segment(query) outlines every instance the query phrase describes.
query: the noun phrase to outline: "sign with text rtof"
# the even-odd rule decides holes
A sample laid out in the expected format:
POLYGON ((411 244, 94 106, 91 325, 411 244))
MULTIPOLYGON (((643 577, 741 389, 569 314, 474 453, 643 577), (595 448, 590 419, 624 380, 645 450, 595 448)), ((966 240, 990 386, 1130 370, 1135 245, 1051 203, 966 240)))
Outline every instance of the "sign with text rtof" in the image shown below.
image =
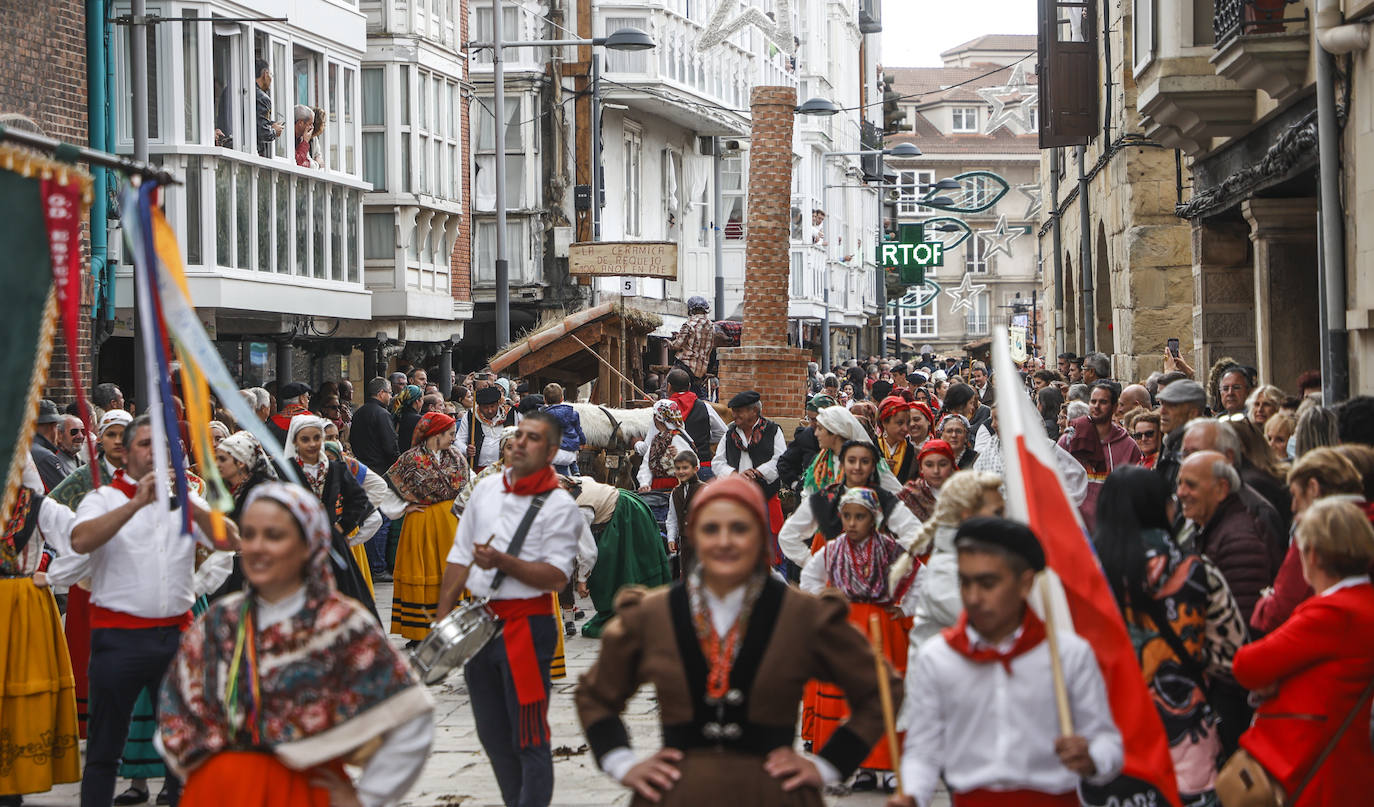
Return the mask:
POLYGON ((925 271, 927 267, 943 265, 944 244, 938 241, 924 241, 923 226, 919 224, 901 224, 898 241, 881 243, 878 247, 877 263, 884 269, 898 269, 901 274, 901 282, 910 285, 919 285, 925 282, 925 271))
POLYGON ((623 242, 578 242, 569 246, 569 274, 574 277, 619 276, 644 277, 677 280, 678 252, 676 243, 664 241, 643 241, 623 242))

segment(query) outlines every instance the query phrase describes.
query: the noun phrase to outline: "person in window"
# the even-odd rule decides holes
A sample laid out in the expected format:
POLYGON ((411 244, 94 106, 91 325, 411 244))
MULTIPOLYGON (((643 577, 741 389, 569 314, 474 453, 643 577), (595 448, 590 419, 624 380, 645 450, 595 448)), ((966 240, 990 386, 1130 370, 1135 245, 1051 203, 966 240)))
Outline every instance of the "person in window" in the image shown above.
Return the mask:
POLYGON ((315 114, 309 106, 299 104, 294 107, 294 150, 296 165, 303 167, 318 167, 312 164, 310 150, 315 114))
POLYGON ((823 227, 826 216, 825 210, 817 208, 812 210, 812 226, 813 230, 812 241, 813 244, 824 245, 826 241, 823 227))
POLYGON ((308 160, 310 167, 317 169, 323 168, 324 161, 323 154, 323 143, 319 139, 325 127, 327 119, 327 114, 321 107, 312 107, 313 116, 310 131, 305 139, 308 144, 308 160))
POLYGON ((272 74, 266 61, 260 59, 255 62, 255 82, 256 86, 255 99, 256 108, 255 127, 259 156, 270 157, 271 145, 281 134, 284 128, 284 122, 271 120, 272 102, 269 93, 272 81, 272 74))

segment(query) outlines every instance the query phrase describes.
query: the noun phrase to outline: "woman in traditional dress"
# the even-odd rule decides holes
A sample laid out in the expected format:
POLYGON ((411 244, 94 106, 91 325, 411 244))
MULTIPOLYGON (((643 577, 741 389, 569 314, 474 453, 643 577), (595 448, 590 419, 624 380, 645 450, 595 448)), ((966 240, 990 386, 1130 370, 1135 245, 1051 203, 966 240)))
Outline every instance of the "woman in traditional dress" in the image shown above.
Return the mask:
POLYGON ((916 476, 916 465, 915 458, 917 450, 909 440, 910 425, 915 414, 912 405, 900 396, 892 395, 883 399, 879 408, 879 419, 881 431, 878 437, 878 445, 886 462, 899 482, 904 484, 916 476))
POLYGON ((503 429, 499 438, 497 460, 481 470, 469 476, 468 480, 461 488, 454 500, 453 509, 454 515, 461 518, 471 494, 477 483, 490 476, 501 473, 504 467, 507 445, 517 432, 517 426, 508 426, 503 429))
MULTIPOLYGON (((930 437, 936 419, 929 405, 921 400, 917 400, 909 405, 910 411, 908 426, 908 440, 917 453, 930 437)), ((924 394, 924 388, 917 391, 924 394)))
POLYGON ((580 680, 575 696, 580 720, 599 767, 635 793, 631 805, 747 804, 753 807, 822 807, 821 787, 847 778, 882 735, 883 722, 874 662, 868 642, 846 619, 848 604, 834 591, 813 598, 769 576, 770 544, 767 509, 760 489, 746 478, 732 476, 710 482, 693 501, 687 529, 699 563, 684 579, 663 590, 625 589, 617 601, 617 614, 603 633, 599 659, 580 680), (839 685, 853 713, 815 757, 793 751, 797 711, 806 681, 815 677, 839 685), (664 748, 637 762, 621 715, 627 702, 644 682, 656 688, 664 748))
POLYGON ((905 485, 899 496, 915 516, 923 521, 929 519, 934 508, 941 486, 955 471, 955 453, 948 443, 940 439, 931 438, 917 454, 918 477, 905 485))
POLYGON ((398 445, 408 447, 413 445, 412 438, 414 429, 420 418, 420 407, 422 402, 423 392, 422 388, 416 385, 407 385, 400 393, 393 398, 391 409, 398 436, 398 445))
POLYGON ((293 417, 288 431, 285 449, 286 457, 296 463, 298 473, 308 489, 318 497, 331 515, 332 538, 330 555, 337 588, 340 593, 356 598, 373 613, 377 614, 374 600, 349 547, 346 537, 363 522, 370 506, 366 494, 344 463, 328 459, 323 452, 324 420, 309 414, 293 417))
POLYGON ((964 415, 956 413, 949 413, 940 419, 935 436, 948 444, 955 457, 955 469, 960 470, 968 470, 972 468, 979 455, 969 442, 970 422, 964 415))
MULTIPOLYGON (((821 409, 817 412, 813 426, 813 433, 821 449, 803 475, 803 497, 808 496, 840 480, 843 475, 839 454, 843 445, 849 441, 872 444, 872 438, 857 418, 845 407, 835 406, 821 409)), ((903 487, 881 456, 874 472, 879 476, 880 486, 894 494, 903 487)))
POLYGON ((665 399, 654 402, 653 417, 656 428, 653 438, 646 443, 642 442, 635 447, 644 458, 637 474, 638 492, 650 509, 661 532, 666 535, 665 524, 669 510, 669 496, 671 491, 679 483, 673 471, 673 458, 679 451, 692 450, 692 443, 683 430, 683 415, 675 401, 665 399))
MULTIPOLYGON (((276 472, 255 437, 247 431, 239 431, 220 441, 216 451, 216 463, 220 475, 234 499, 235 504, 230 516, 237 524, 244 504, 254 488, 262 483, 277 480, 276 472)), ((243 577, 240 557, 235 553, 232 571, 223 585, 209 596, 212 602, 228 594, 241 590, 243 586, 243 577)))
POLYGON ((432 699, 364 606, 335 590, 330 556, 338 532, 316 495, 292 484, 268 483, 254 489, 243 512, 240 534, 247 589, 218 601, 185 634, 160 692, 158 748, 185 783, 181 801, 196 807, 378 805, 398 802, 417 778, 433 741, 432 699), (355 786, 342 770, 345 763, 364 767, 355 786))
POLYGON ((0 805, 19 805, 24 794, 45 792, 57 784, 80 781, 81 768, 73 672, 56 602, 38 570, 44 552, 44 535, 70 532, 72 511, 25 487, 20 487, 0 538, 0 805))
POLYGON ((372 506, 362 524, 346 537, 355 562, 365 583, 375 599, 375 589, 365 545, 368 539, 377 533, 383 523, 382 505, 389 501, 396 502, 399 513, 404 511, 404 502, 391 493, 384 480, 350 455, 338 440, 338 429, 332 421, 326 420, 326 438, 323 445, 324 455, 331 460, 344 463, 362 487, 372 506), (376 491, 379 484, 382 492, 376 491))
POLYGON ((452 512, 454 499, 469 476, 468 463, 456 444, 456 420, 440 412, 429 412, 417 422, 413 435, 414 445, 399 457, 385 476, 405 503, 405 518, 396 553, 391 631, 415 643, 428 635, 438 605, 439 591, 448 553, 457 529, 457 519, 452 512))
MULTIPOLYGON (((814 552, 827 541, 832 540, 843 531, 838 508, 838 501, 848 489, 859 487, 876 489, 888 528, 905 547, 911 545, 920 533, 921 523, 900 501, 896 495, 881 487, 880 459, 877 448, 866 442, 851 440, 843 444, 839 451, 841 477, 804 497, 779 532, 779 545, 786 558, 799 568, 806 566, 814 552)), ((838 439, 828 433, 826 439, 838 439)))
MULTIPOLYGON (((903 553, 903 548, 885 527, 878 492, 868 487, 852 487, 845 491, 837 504, 844 532, 818 550, 801 572, 801 591, 816 595, 829 588, 837 590, 850 604, 848 620, 862 631, 868 633, 870 616, 877 616, 882 629, 883 653, 899 675, 904 675, 907 664, 907 635, 911 621, 896 607, 888 579, 889 568, 903 553)), ((822 748, 848 714, 842 692, 833 685, 820 683, 809 692, 806 710, 812 714, 811 743, 822 748)), ((886 743, 878 743, 861 764, 862 770, 853 784, 856 790, 874 789, 878 784, 876 772, 885 772, 883 786, 890 791, 889 778, 895 764, 886 743)))

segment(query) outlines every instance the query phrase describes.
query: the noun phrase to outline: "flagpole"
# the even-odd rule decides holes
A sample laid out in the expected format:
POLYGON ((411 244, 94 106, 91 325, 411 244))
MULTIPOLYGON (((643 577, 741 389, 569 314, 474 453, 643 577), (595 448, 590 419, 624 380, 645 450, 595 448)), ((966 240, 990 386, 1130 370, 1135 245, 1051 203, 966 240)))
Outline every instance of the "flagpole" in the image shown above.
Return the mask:
POLYGON ((1073 722, 1058 644, 1057 630, 1047 576, 1042 573, 1038 582, 1039 592, 1043 606, 1045 627, 1051 664, 1051 671, 1061 737, 1074 736, 1073 722))

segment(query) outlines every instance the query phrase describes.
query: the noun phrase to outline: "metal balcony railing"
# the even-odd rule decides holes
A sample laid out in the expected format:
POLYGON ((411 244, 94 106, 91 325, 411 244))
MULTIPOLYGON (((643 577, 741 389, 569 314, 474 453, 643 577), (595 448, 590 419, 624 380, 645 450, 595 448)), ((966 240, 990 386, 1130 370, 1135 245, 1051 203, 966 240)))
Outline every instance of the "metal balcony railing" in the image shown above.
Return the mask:
POLYGON ((1216 48, 1220 48, 1236 37, 1242 35, 1283 32, 1287 23, 1304 21, 1306 17, 1305 9, 1302 16, 1287 16, 1288 6, 1297 4, 1300 0, 1215 0, 1213 27, 1216 48))

